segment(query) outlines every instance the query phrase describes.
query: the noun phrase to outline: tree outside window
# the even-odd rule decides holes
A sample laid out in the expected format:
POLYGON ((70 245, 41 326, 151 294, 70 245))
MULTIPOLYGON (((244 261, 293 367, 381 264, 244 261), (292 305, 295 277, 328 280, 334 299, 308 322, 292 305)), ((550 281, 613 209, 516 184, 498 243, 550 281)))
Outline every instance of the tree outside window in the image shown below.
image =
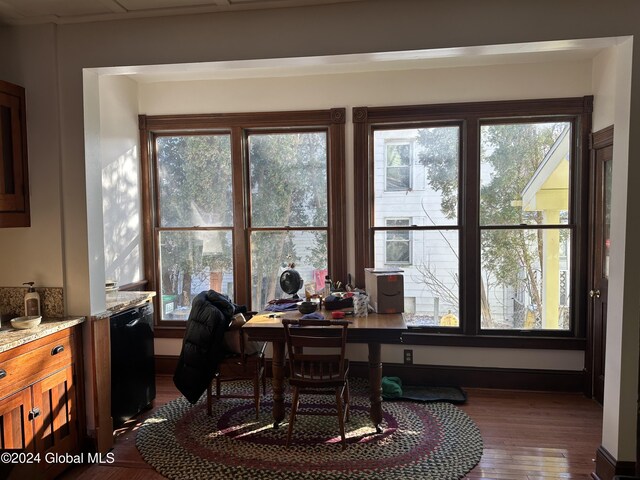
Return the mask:
POLYGON ((328 214, 327 177, 327 132, 300 132, 302 133, 249 134, 249 160, 251 203, 251 224, 253 228, 250 239, 252 263, 252 305, 264 306, 268 300, 287 296, 279 287, 279 278, 283 270, 292 263, 306 282, 314 281, 318 271, 327 273, 327 236, 328 214))
MULTIPOLYGON (((481 127, 480 191, 481 255, 481 274, 480 278, 482 329, 569 329, 569 312, 567 303, 560 309, 559 296, 561 271, 568 272, 567 256, 560 262, 561 249, 566 247, 571 236, 568 227, 560 229, 536 228, 540 226, 567 224, 568 212, 570 157, 569 140, 570 123, 536 123, 492 124, 481 127)), ((455 169, 458 160, 452 155, 434 157, 424 153, 419 159, 426 167, 429 186, 442 194, 442 209, 450 215, 456 212, 457 199, 456 190, 457 180, 450 175, 450 170, 455 169)), ((425 142, 426 135, 417 139, 420 146, 436 148, 439 142, 425 142)))
POLYGON ((193 298, 201 291, 212 289, 227 295, 235 302, 256 310, 262 309, 267 301, 285 295, 279 288, 280 273, 292 262, 308 283, 326 275, 330 267, 340 279, 345 277, 344 207, 344 150, 329 145, 344 145, 344 109, 307 112, 262 113, 250 114, 141 117, 141 143, 150 181, 144 185, 144 195, 152 200, 145 212, 145 236, 153 241, 145 252, 145 269, 149 278, 149 287, 161 292, 157 301, 157 311, 161 312, 160 326, 181 326, 188 317, 193 298), (336 177, 332 184, 330 172, 336 177))
POLYGON ((164 318, 172 320, 184 320, 188 315, 193 297, 201 290, 211 288, 233 297, 233 291, 223 291, 222 285, 233 281, 232 235, 231 230, 233 221, 230 135, 196 135, 158 136, 155 143, 157 155, 158 187, 160 282, 164 318))
POLYGON ((583 98, 464 104, 403 106, 394 111, 392 107, 354 107, 356 138, 356 167, 373 175, 373 182, 355 178, 356 197, 365 201, 371 221, 363 223, 363 233, 356 232, 357 269, 381 264, 381 253, 387 254, 389 237, 400 242, 401 235, 410 232, 411 265, 405 268, 405 293, 416 297, 415 317, 419 326, 436 327, 459 325, 459 332, 471 337, 482 333, 513 335, 537 330, 541 336, 584 335, 584 307, 574 301, 574 296, 586 282, 587 225, 584 204, 588 157, 587 141, 582 133, 590 124, 592 98, 583 98), (393 144, 411 144, 415 158, 413 180, 419 179, 422 191, 408 190, 401 196, 389 191, 387 183, 389 158, 401 165, 402 154, 394 150, 393 144), (385 223, 382 218, 411 218, 411 228, 385 223), (383 171, 385 176, 382 191, 380 182, 383 171))

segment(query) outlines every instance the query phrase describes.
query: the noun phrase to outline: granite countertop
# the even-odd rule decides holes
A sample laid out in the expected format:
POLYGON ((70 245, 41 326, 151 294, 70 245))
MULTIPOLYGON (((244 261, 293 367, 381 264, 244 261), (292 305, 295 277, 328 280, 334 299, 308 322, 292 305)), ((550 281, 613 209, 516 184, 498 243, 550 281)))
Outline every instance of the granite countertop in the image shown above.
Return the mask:
POLYGON ((30 329, 16 329, 12 327, 10 321, 3 322, 0 331, 0 353, 62 330, 84 322, 86 317, 74 316, 67 317, 44 318, 39 325, 30 329))
POLYGON ((112 292, 107 292, 106 301, 106 308, 111 313, 116 313, 141 304, 151 300, 156 295, 156 291, 116 291, 112 292))

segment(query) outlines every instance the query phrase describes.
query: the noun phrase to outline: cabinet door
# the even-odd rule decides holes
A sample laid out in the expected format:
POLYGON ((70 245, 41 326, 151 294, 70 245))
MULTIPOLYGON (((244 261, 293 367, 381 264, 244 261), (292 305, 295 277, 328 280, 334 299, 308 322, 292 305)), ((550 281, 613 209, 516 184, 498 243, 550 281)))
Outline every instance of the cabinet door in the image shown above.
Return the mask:
POLYGON ((29 451, 33 451, 33 428, 30 419, 30 411, 32 407, 31 396, 31 388, 25 388, 7 397, 0 401, 0 450, 9 449, 25 449, 29 451))
POLYGON ((21 227, 30 226, 28 184, 26 130, 24 89, 19 86, 0 81, 0 227, 21 227))
POLYGON ((39 408, 40 414, 34 418, 34 430, 36 450, 44 454, 48 452, 64 453, 75 451, 77 444, 77 428, 76 424, 77 412, 76 394, 73 373, 73 366, 71 365, 33 384, 33 398, 34 410, 39 408))

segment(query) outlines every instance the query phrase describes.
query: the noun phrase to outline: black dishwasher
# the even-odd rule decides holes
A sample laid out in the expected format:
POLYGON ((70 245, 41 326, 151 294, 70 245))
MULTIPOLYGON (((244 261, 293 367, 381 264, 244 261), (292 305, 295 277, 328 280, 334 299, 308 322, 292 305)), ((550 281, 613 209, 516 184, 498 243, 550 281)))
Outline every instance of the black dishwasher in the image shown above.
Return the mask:
POLYGON ((154 355, 153 310, 152 304, 144 304, 112 315, 110 319, 111 351, 111 407, 114 428, 118 428, 131 418, 150 406, 156 395, 154 355))

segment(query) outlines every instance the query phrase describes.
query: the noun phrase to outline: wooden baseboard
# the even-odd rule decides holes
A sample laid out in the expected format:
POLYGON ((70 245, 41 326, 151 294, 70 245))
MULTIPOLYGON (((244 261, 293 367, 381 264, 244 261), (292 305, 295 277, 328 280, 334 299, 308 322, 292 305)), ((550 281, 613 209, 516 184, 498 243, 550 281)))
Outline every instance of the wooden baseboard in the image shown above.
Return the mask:
MULTIPOLYGON (((428 385, 527 390, 573 392, 583 392, 584 372, 572 371, 493 368, 477 367, 462 367, 394 364, 383 364, 383 375, 400 377, 407 385, 428 385)), ((173 375, 177 365, 178 356, 155 355, 156 373, 162 375, 173 375)), ((368 362, 350 362, 350 374, 355 377, 368 378, 368 362)), ((271 373, 270 360, 267 360, 267 376, 271 373)))
MULTIPOLYGON (((400 377, 408 385, 430 385, 525 390, 546 391, 583 392, 584 373, 580 371, 570 371, 502 368, 419 365, 388 364, 383 364, 383 375, 400 377)), ((366 376, 368 365, 364 362, 356 362, 354 372, 358 372, 357 376, 366 376), (365 368, 360 375, 360 367, 365 368)))
POLYGON ((175 372, 177 365, 178 360, 179 356, 159 355, 155 355, 155 371, 157 375, 169 375, 173 376, 175 372))
POLYGON ((596 452, 596 465, 595 472, 591 473, 594 480, 612 480, 617 475, 626 475, 631 476, 635 475, 635 462, 627 461, 617 461, 606 448, 601 445, 598 448, 596 452))

